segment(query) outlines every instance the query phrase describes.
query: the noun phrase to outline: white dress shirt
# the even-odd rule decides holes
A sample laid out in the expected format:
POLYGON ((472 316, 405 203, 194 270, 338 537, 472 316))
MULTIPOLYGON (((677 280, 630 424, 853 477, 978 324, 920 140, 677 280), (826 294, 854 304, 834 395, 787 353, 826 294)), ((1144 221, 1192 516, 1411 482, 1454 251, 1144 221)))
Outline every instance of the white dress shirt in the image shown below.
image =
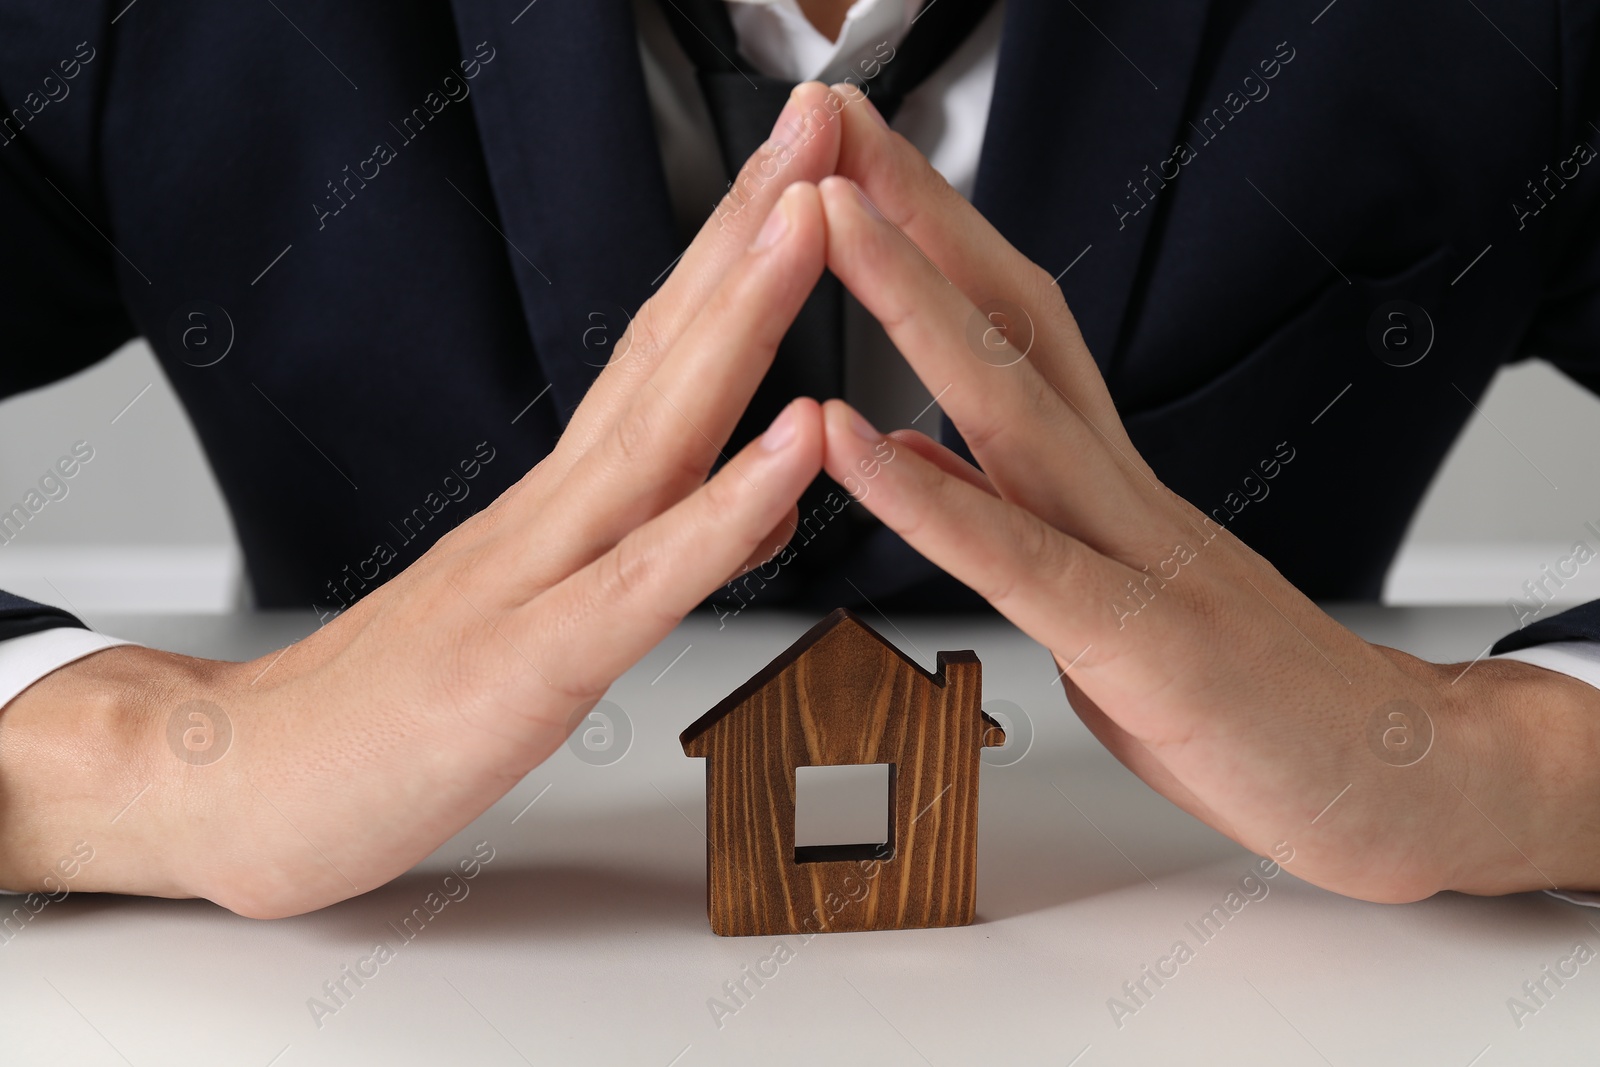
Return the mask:
MULTIPOLYGON (((679 234, 688 240, 711 213, 727 187, 712 121, 689 63, 654 0, 634 0, 641 57, 679 234)), ((830 41, 811 25, 795 0, 728 0, 741 51, 767 76, 797 81, 818 80, 831 83, 852 77, 883 42, 899 47, 924 0, 858 0, 850 8, 837 41, 830 41)), ((893 124, 964 197, 972 197, 997 71, 1004 2, 1000 0, 950 58, 905 100, 893 124)), ((936 437, 939 416, 930 396, 876 321, 847 293, 844 396, 877 425, 894 427, 915 425, 936 437)), ((84 630, 61 628, 0 642, 0 708, 37 679, 92 652, 128 642, 84 630)), ((1600 642, 1563 642, 1505 655, 1584 680, 1600 688, 1600 642)), ((1586 897, 1584 903, 1600 903, 1600 894, 1563 894, 1565 898, 1586 897)))

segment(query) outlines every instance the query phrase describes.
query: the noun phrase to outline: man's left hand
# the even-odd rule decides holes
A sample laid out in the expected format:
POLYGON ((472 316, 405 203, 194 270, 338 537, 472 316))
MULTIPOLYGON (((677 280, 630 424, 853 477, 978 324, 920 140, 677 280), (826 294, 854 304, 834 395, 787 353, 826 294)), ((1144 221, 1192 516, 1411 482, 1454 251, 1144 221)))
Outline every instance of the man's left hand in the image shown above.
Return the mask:
POLYGON ((922 433, 897 431, 893 461, 882 461, 883 436, 840 400, 826 404, 826 470, 840 483, 872 469, 875 485, 864 505, 922 554, 966 584, 1052 652, 1072 706, 1096 737, 1145 782, 1198 818, 1320 887, 1375 901, 1410 901, 1447 888, 1479 893, 1600 886, 1600 691, 1563 675, 1515 662, 1439 665, 1366 641, 1330 618, 1237 537, 1164 486, 1133 445, 1059 289, 946 183, 905 139, 891 132, 857 90, 845 112, 839 175, 822 182, 831 269, 881 323, 969 446, 978 468, 922 433), (1024 309, 1033 327, 1027 352, 1006 350, 1005 323, 997 319, 980 353, 969 340, 980 307, 997 298, 1024 309))

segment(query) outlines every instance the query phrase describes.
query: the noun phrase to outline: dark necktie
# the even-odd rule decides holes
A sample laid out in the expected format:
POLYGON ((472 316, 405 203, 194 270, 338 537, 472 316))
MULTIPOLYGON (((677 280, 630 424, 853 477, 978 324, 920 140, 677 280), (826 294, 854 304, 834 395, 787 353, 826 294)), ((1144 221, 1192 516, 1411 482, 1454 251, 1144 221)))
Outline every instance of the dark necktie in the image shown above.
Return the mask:
MULTIPOLYGON (((740 51, 726 0, 659 0, 681 46, 693 63, 714 123, 728 180, 732 181, 745 161, 768 139, 795 83, 762 75, 740 51)), ((843 297, 841 287, 831 273, 825 273, 780 347, 772 367, 736 431, 729 452, 760 433, 790 399, 803 394, 822 399, 843 395, 843 297)), ((992 6, 994 0, 930 0, 886 63, 880 48, 877 67, 867 67, 848 80, 862 86, 885 117, 891 121, 904 98, 945 62, 992 6)))
MULTIPOLYGON (((769 137, 795 83, 762 75, 740 51, 726 0, 658 0, 679 43, 693 63, 715 127, 727 178, 731 183, 744 163, 769 137)), ((844 292, 832 272, 824 273, 779 347, 772 365, 735 430, 726 452, 731 454, 761 432, 792 398, 803 395, 822 400, 843 395, 844 292)), ((886 118, 892 120, 903 99, 949 58, 993 5, 993 0, 929 0, 898 47, 875 49, 876 66, 867 66, 845 79, 863 88, 886 118)), ((813 545, 807 537, 804 569, 828 569, 840 563, 862 533, 862 522, 849 520, 813 545)), ((801 530, 809 530, 814 518, 825 526, 834 510, 823 505, 833 486, 824 475, 803 495, 799 507, 801 530)), ((794 593, 803 576, 790 572, 780 584, 779 598, 794 593)), ((857 508, 845 513, 860 520, 857 508)))

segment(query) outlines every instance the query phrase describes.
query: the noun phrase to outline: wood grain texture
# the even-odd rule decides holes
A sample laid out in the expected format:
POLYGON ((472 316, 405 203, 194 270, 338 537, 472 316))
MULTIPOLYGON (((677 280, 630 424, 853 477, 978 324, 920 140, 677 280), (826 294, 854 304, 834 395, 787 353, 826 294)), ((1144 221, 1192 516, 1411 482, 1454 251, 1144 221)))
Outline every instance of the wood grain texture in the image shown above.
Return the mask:
POLYGON ((685 754, 707 758, 708 913, 715 934, 744 935, 931 927, 968 924, 975 915, 977 808, 981 747, 1004 743, 1004 731, 981 711, 981 666, 973 651, 940 652, 935 675, 927 673, 849 611, 835 611, 682 734, 685 754), (795 845, 795 767, 879 763, 891 764, 890 842, 886 845, 804 849, 797 857, 795 845))

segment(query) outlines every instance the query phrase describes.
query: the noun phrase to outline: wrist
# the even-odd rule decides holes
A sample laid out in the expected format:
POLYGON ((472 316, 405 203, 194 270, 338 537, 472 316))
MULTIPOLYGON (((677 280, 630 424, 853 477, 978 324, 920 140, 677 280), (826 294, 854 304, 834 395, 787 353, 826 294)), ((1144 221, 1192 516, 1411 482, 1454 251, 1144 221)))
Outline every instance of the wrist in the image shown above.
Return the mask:
MULTIPOLYGON (((1600 889, 1600 689, 1564 674, 1515 660, 1485 659, 1455 682, 1461 720, 1476 723, 1455 761, 1458 781, 1440 783, 1453 796, 1455 828, 1463 842, 1445 887, 1471 893, 1502 893, 1554 888, 1600 889)), ((1455 676, 1464 664, 1447 668, 1455 676)))
POLYGON ((0 887, 60 896, 64 891, 119 892, 174 897, 194 895, 184 875, 189 808, 199 799, 184 774, 192 769, 169 746, 169 724, 174 708, 212 692, 215 679, 229 665, 179 656, 139 646, 118 646, 84 657, 41 678, 0 711, 0 780, 5 786, 0 808, 0 887))

